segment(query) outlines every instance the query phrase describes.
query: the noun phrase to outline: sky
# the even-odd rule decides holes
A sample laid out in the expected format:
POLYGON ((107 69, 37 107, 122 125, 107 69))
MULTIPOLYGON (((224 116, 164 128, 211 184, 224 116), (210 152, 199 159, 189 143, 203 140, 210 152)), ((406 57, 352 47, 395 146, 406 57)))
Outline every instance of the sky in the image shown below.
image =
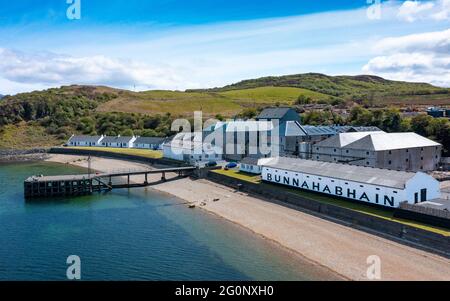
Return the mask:
POLYGON ((338 75, 374 74, 390 79, 429 83, 450 88, 450 0, 419 1, 341 0, 302 1, 298 0, 63 0, 0 0, 0 94, 13 94, 73 84, 104 85, 133 90, 210 88, 227 85, 241 80, 266 76, 315 72, 338 75))

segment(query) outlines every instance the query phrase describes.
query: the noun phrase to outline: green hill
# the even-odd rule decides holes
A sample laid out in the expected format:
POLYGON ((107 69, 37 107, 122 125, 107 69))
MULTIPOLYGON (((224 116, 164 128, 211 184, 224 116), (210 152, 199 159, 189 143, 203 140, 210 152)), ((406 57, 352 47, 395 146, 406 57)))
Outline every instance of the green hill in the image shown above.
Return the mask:
POLYGON ((232 117, 244 112, 251 112, 264 107, 278 105, 293 106, 299 97, 311 103, 327 103, 332 105, 346 103, 351 106, 353 102, 373 106, 384 107, 390 105, 405 105, 416 104, 428 106, 446 104, 450 104, 450 89, 439 88, 428 84, 391 81, 373 76, 338 76, 334 77, 320 74, 301 74, 276 77, 268 77, 244 81, 220 88, 200 90, 176 91, 153 91, 135 92, 100 86, 71 86, 19 94, 12 96, 5 96, 0 103, 0 138, 4 138, 0 148, 4 148, 11 144, 6 142, 12 137, 19 136, 23 139, 29 134, 33 146, 46 145, 55 141, 63 141, 73 133, 94 134, 135 134, 144 136, 167 135, 171 133, 170 129, 171 121, 177 117, 192 117, 193 111, 203 111, 204 117, 212 117, 219 115, 226 117, 232 117))

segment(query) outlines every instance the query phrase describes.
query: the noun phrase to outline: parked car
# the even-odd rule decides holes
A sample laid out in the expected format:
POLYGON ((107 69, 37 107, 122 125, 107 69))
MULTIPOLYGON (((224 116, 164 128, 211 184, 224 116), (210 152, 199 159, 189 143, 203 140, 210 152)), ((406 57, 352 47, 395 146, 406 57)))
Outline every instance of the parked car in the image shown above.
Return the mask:
POLYGON ((205 164, 207 165, 204 166, 209 167, 213 167, 217 166, 217 162, 213 161, 211 161, 205 164))
POLYGON ((231 162, 232 163, 228 163, 225 167, 226 170, 236 168, 238 166, 237 163, 231 162))

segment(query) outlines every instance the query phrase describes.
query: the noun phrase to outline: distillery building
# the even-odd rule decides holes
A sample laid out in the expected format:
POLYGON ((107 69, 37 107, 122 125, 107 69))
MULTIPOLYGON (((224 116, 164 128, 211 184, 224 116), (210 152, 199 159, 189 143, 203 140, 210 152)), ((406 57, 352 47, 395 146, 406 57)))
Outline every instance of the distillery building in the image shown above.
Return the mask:
POLYGON ((414 204, 420 203, 440 198, 440 184, 436 179, 422 172, 411 172, 387 170, 359 166, 282 157, 277 157, 262 163, 262 180, 268 182, 321 193, 334 196, 387 207, 397 208, 403 202, 414 204))
POLYGON ((429 139, 414 133, 396 133, 374 132, 353 132, 351 133, 342 133, 314 145, 311 158, 315 160, 328 162, 341 163, 394 170, 407 171, 432 171, 438 168, 441 157, 442 145, 429 139))

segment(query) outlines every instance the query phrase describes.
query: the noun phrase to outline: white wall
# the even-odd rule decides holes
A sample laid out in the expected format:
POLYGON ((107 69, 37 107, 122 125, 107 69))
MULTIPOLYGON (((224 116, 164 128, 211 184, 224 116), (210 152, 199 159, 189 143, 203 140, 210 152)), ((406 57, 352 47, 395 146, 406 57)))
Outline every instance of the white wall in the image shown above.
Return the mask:
POLYGON ((335 196, 352 199, 363 202, 376 204, 388 207, 398 207, 400 203, 406 201, 410 202, 412 200, 407 198, 406 190, 367 184, 312 175, 276 169, 268 167, 263 167, 262 174, 262 179, 265 181, 289 186, 323 193, 335 196))
POLYGON ((240 166, 240 171, 248 173, 257 174, 261 174, 262 167, 261 166, 246 164, 241 163, 240 166))
POLYGON ((415 204, 415 194, 418 193, 418 199, 421 203, 421 190, 426 188, 427 192, 427 201, 440 198, 441 197, 440 184, 437 180, 430 176, 421 172, 417 172, 415 177, 409 180, 406 185, 406 194, 408 199, 408 203, 415 204))

